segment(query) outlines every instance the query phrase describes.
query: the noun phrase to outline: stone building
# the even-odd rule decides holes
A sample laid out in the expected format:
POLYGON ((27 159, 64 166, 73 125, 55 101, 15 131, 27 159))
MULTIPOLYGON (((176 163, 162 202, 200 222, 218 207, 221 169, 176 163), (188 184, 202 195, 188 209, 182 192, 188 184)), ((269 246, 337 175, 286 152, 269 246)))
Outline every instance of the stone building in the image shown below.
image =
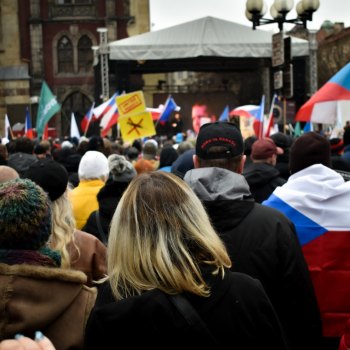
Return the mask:
POLYGON ((55 115, 49 122, 49 126, 55 128, 59 136, 69 135, 71 113, 74 112, 78 124, 91 106, 94 100, 98 105, 101 101, 100 96, 96 96, 96 87, 101 81, 95 81, 99 67, 94 65, 94 56, 92 47, 99 45, 100 35, 97 28, 107 28, 107 40, 111 41, 120 39, 149 30, 149 0, 144 0, 1 0, 0 5, 0 18, 3 31, 0 35, 0 92, 0 125, 4 114, 8 113, 11 124, 25 121, 25 109, 29 104, 31 112, 33 127, 35 125, 41 86, 44 79, 62 107, 60 112, 55 115))

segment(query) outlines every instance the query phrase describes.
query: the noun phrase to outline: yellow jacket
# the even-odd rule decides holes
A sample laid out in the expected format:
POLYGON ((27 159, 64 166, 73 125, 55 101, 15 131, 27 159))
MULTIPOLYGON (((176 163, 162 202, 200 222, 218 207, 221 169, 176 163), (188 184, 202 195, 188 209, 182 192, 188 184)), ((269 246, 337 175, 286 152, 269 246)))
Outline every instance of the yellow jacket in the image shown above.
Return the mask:
POLYGON ((74 217, 76 221, 76 228, 81 229, 85 224, 90 214, 94 211, 98 209, 97 195, 99 191, 105 184, 102 180, 96 179, 91 180, 80 180, 80 181, 77 187, 70 191, 69 196, 72 206, 74 217))

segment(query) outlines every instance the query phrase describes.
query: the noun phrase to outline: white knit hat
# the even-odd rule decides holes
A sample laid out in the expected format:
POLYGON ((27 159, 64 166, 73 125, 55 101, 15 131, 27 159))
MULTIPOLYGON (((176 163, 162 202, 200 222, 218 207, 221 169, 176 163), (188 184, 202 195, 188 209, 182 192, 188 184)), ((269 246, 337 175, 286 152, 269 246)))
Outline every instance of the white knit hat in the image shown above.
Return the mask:
POLYGON ((109 173, 109 169, 107 157, 102 153, 98 151, 87 151, 82 157, 79 165, 78 172, 79 179, 100 179, 104 178, 107 180, 109 173))

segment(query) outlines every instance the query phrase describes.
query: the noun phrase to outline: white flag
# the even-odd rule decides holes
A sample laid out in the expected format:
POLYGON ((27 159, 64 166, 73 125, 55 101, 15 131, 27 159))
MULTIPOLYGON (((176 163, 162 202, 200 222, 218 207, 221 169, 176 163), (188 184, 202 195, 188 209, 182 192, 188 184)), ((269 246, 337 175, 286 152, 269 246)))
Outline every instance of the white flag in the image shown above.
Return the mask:
POLYGON ((6 113, 5 118, 5 139, 10 139, 9 136, 13 136, 11 134, 11 128, 8 116, 6 113))
POLYGON ((72 138, 75 137, 79 140, 80 139, 80 135, 78 127, 76 121, 74 113, 72 111, 71 116, 70 134, 71 139, 72 138))

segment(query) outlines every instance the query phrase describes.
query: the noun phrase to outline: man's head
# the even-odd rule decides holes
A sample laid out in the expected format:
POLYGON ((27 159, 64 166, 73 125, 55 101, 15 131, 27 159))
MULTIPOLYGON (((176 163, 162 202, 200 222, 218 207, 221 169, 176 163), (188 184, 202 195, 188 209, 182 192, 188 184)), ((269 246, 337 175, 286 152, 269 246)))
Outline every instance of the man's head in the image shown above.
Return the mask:
POLYGON ((293 144, 291 148, 289 164, 291 175, 310 166, 316 164, 322 164, 328 167, 331 167, 331 147, 329 141, 323 136, 315 132, 308 132, 298 138, 293 144))
POLYGON ((262 138, 264 139, 259 139, 254 142, 252 146, 251 154, 250 156, 253 162, 258 163, 265 163, 270 164, 274 166, 276 165, 277 155, 283 154, 284 152, 282 148, 276 146, 276 145, 272 139, 268 138, 262 138))
POLYGON ((240 131, 234 124, 227 122, 216 122, 212 123, 204 124, 199 131, 196 142, 196 151, 194 157, 194 164, 196 168, 203 167, 219 167, 240 173, 242 172, 245 158, 243 154, 244 150, 244 145, 242 136, 240 131))

